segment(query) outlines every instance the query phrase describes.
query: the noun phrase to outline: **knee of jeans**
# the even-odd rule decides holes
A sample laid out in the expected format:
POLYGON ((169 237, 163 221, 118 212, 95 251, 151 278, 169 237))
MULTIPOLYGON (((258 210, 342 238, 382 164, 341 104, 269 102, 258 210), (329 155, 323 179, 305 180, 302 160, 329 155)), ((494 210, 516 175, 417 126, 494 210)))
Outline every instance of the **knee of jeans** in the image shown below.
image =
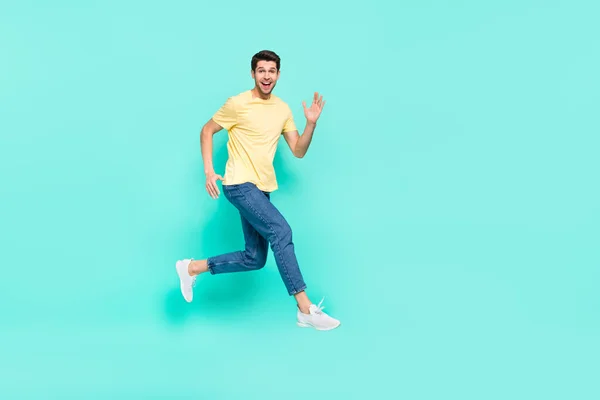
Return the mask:
POLYGON ((246 251, 244 255, 244 261, 247 268, 252 269, 259 269, 263 268, 266 264, 267 255, 266 252, 257 251, 254 255, 246 251))
POLYGON ((277 232, 277 237, 280 243, 285 243, 283 244, 291 243, 292 241, 292 231, 291 227, 287 224, 284 224, 281 229, 277 232))

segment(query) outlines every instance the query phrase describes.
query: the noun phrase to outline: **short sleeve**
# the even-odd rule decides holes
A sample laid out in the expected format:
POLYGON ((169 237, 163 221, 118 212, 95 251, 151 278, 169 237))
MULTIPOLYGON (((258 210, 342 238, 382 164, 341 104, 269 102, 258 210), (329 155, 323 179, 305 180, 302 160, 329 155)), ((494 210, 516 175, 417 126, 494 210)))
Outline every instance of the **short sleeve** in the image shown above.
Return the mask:
POLYGON ((229 130, 236 124, 237 120, 237 111, 233 100, 230 96, 227 100, 217 112, 213 115, 212 119, 219 125, 225 129, 229 130))
POLYGON ((282 133, 293 131, 297 130, 291 110, 290 111, 288 107, 288 115, 283 128, 282 133))

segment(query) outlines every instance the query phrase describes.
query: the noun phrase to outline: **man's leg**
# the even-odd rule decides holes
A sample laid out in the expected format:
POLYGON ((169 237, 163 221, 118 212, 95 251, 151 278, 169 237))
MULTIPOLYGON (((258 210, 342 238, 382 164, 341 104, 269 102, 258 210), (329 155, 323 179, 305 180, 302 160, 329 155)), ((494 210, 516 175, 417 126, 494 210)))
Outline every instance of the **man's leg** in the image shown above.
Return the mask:
MULTIPOLYGON (((176 269, 180 279, 180 287, 182 294, 186 301, 191 302, 193 299, 193 289, 198 275, 210 271, 212 274, 234 272, 251 271, 263 268, 266 263, 268 248, 268 243, 240 213, 240 215, 245 242, 245 250, 232 252, 220 255, 203 260, 197 260, 189 259, 179 260, 176 264, 176 269)), ((227 187, 224 185, 224 192, 227 192, 227 187)))
POLYGON ((252 226, 241 214, 240 214, 245 241, 245 251, 234 252, 212 257, 207 260, 208 271, 212 274, 220 274, 225 273, 249 271, 261 269, 265 266, 268 252, 268 243, 252 226))
POLYGON ((299 268, 295 253, 291 228, 281 213, 270 201, 270 197, 259 190, 255 185, 249 183, 235 186, 226 194, 232 203, 239 209, 240 213, 270 244, 282 279, 289 294, 294 296, 298 304, 297 319, 297 324, 302 327, 313 327, 319 330, 330 330, 338 327, 340 322, 326 314, 322 310, 321 303, 317 305, 312 304, 305 292, 306 286, 299 268))
MULTIPOLYGON (((227 197, 245 219, 268 243, 272 249, 279 272, 289 294, 294 296, 304 291, 306 286, 299 268, 292 239, 292 230, 283 216, 271 202, 269 195, 261 191, 252 183, 233 185, 224 192, 227 197)), ((208 263, 209 270, 217 269, 218 265, 215 258, 209 258, 208 263)))
MULTIPOLYGON (((244 251, 237 251, 219 255, 202 260, 194 260, 189 263, 189 275, 194 276, 206 272, 216 274, 251 271, 260 269, 265 266, 268 252, 268 242, 248 221, 240 212, 240 216, 245 243, 245 247, 244 251)), ((224 191, 228 189, 224 188, 224 191)))
MULTIPOLYGON (((245 233, 255 231, 271 245, 279 272, 289 294, 294 296, 298 304, 298 325, 304 327, 313 327, 320 330, 327 330, 337 328, 341 323, 322 312, 322 307, 312 304, 305 292, 306 286, 299 268, 295 253, 291 228, 283 216, 271 202, 269 194, 260 191, 254 184, 247 183, 245 184, 223 186, 223 191, 226 197, 239 211, 242 217, 254 230, 246 229, 245 233)), ((204 260, 198 267, 199 271, 190 271, 190 273, 211 271, 213 273, 231 272, 248 269, 242 267, 244 256, 238 252, 234 252, 204 260)), ((250 235, 251 240, 256 236, 250 235)))
POLYGON ((246 245, 245 251, 239 251, 211 257, 205 260, 193 260, 189 266, 189 274, 193 276, 206 272, 215 274, 253 270, 262 268, 266 264, 267 251, 270 243, 273 250, 278 268, 289 294, 295 296, 299 307, 304 312, 308 312, 311 303, 304 290, 306 286, 302 278, 295 255, 291 229, 281 214, 270 201, 270 194, 261 191, 252 184, 223 186, 224 195, 240 212, 246 245))

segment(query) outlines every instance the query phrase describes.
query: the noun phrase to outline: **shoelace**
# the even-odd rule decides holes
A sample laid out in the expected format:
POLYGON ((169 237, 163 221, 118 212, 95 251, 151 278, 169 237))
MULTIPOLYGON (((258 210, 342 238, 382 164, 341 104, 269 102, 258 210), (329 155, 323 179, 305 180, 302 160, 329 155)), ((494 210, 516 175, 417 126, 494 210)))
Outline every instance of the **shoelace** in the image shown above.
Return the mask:
POLYGON ((322 314, 322 310, 326 307, 325 306, 321 306, 323 302, 325 297, 323 297, 316 307, 317 308, 313 311, 317 314, 322 314))

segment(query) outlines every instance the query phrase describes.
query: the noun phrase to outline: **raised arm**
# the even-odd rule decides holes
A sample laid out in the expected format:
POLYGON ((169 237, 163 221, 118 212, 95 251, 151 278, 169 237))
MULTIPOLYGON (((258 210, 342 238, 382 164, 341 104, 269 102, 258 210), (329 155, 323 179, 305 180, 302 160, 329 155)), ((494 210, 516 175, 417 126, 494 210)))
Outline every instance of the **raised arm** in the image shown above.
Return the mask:
POLYGON ((295 157, 299 158, 303 158, 307 152, 311 142, 318 118, 319 118, 325 104, 323 100, 323 96, 319 96, 318 92, 315 92, 311 106, 308 109, 305 101, 302 102, 306 119, 306 124, 302 135, 299 135, 297 130, 286 132, 283 133, 285 139, 295 157))

